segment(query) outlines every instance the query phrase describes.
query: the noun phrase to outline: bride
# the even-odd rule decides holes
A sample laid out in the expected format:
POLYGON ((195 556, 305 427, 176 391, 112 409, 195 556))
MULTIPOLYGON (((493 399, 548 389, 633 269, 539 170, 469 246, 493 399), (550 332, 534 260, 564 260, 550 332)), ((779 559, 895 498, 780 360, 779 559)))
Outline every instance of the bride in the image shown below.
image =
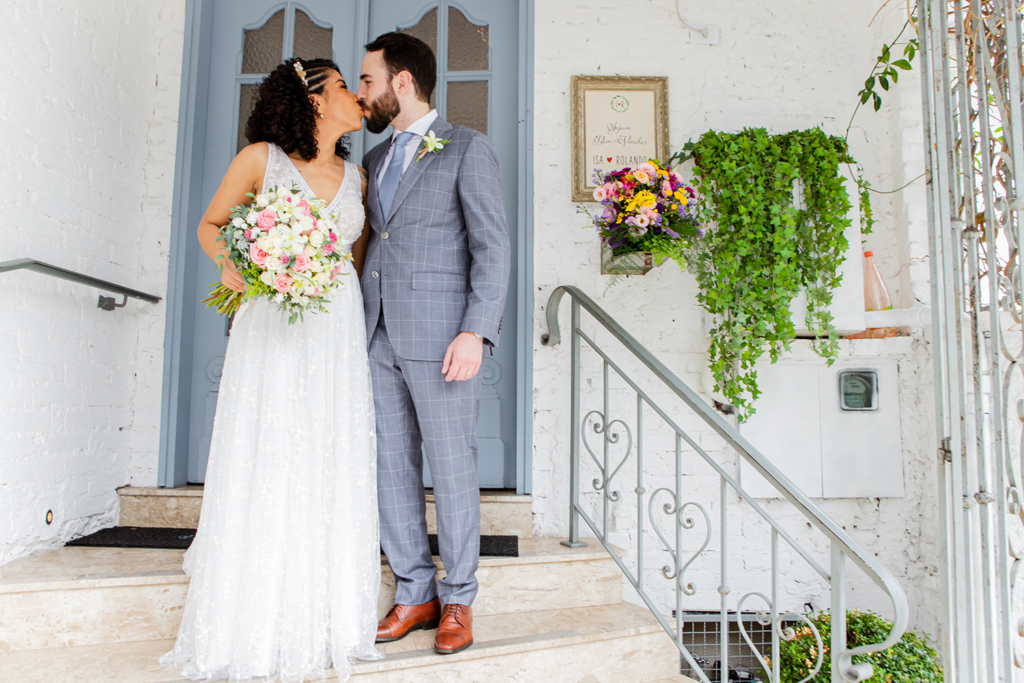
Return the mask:
MULTIPOLYGON (((362 110, 333 62, 322 59, 301 62, 289 59, 263 81, 245 134, 252 143, 235 157, 198 228, 200 245, 213 261, 226 252, 216 238, 232 207, 276 186, 299 187, 306 196, 324 199, 341 232, 338 244, 353 254, 353 262, 339 275, 344 283, 326 313, 310 314, 293 326, 268 298, 244 303, 233 321, 221 382, 198 533, 182 564, 191 581, 175 648, 160 659, 194 680, 280 679, 290 682, 322 677, 331 665, 342 682, 351 675, 353 659, 381 659, 374 646, 381 565, 377 513, 375 432, 362 297, 358 277, 365 256, 364 211, 366 179, 348 157, 342 135, 362 128, 362 110)), ((245 281, 226 258, 221 281, 234 291, 244 291, 245 281)))

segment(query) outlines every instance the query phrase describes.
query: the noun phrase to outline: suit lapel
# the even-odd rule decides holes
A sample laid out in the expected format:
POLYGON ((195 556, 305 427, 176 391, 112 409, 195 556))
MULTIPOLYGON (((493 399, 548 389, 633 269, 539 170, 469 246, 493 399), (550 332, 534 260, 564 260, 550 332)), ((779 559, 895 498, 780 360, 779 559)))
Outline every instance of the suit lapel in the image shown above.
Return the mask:
MULTIPOLYGON (((424 144, 422 140, 409 167, 403 174, 384 225, 392 219, 401 203, 407 196, 418 180, 432 163, 438 155, 443 154, 444 150, 438 152, 425 154, 419 161, 415 160, 423 150, 424 144)), ((436 137, 444 139, 446 133, 452 130, 452 125, 437 117, 430 127, 436 137)))
POLYGON ((371 227, 375 226, 382 226, 384 222, 380 207, 378 195, 378 176, 382 155, 378 153, 371 153, 366 171, 368 176, 367 208, 371 215, 371 227))

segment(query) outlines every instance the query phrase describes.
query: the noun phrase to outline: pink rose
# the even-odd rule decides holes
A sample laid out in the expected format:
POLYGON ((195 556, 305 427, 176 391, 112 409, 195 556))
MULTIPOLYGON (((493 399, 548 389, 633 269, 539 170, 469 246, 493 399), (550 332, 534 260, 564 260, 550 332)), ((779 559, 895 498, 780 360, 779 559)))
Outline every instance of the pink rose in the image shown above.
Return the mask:
POLYGON ((267 252, 260 248, 256 242, 251 242, 249 250, 249 256, 251 261, 259 267, 265 267, 266 261, 268 256, 267 252))
POLYGON ((322 247, 322 252, 326 255, 331 255, 334 250, 334 244, 331 242, 326 242, 322 247))
POLYGON ((257 220, 257 226, 263 231, 268 231, 275 225, 277 217, 275 211, 269 207, 259 213, 257 220))
POLYGON ((306 272, 311 267, 311 260, 309 256, 304 253, 301 253, 296 256, 294 268, 295 272, 300 273, 306 272))
POLYGON ((291 288, 293 282, 292 278, 285 274, 279 274, 274 281, 274 287, 276 291, 283 293, 287 293, 291 288))
POLYGON ((298 208, 304 212, 307 216, 311 216, 312 214, 310 206, 305 199, 301 199, 297 205, 298 208))

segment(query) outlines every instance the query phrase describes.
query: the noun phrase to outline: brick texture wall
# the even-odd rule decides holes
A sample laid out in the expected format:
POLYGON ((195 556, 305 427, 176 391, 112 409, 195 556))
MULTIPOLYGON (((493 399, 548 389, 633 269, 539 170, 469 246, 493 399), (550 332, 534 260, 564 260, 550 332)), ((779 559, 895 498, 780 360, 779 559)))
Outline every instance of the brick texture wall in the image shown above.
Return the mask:
MULTIPOLYGON (((879 2, 757 4, 737 0, 680 2, 687 22, 721 27, 720 46, 691 45, 671 0, 640 0, 632 2, 537 2, 536 14, 535 247, 534 483, 536 532, 545 535, 567 534, 569 427, 569 347, 541 347, 548 295, 557 284, 579 285, 695 390, 709 341, 703 334, 694 278, 669 263, 642 277, 631 277, 606 292, 609 277, 600 275, 599 242, 570 202, 570 79, 573 74, 669 76, 670 143, 673 151, 708 130, 735 131, 748 126, 779 132, 821 125, 827 133, 842 135, 883 42, 892 42, 906 17, 901 10, 886 10, 869 27, 879 2)), ((937 634, 941 608, 936 568, 939 557, 929 346, 918 331, 915 339, 844 350, 898 358, 906 496, 901 499, 822 501, 822 507, 898 576, 910 596, 913 626, 937 634)), ((850 138, 851 149, 876 189, 893 189, 923 172, 920 85, 916 72, 903 77, 881 111, 861 110, 850 138)), ((864 247, 874 251, 898 307, 929 300, 924 182, 920 180, 900 194, 873 196, 878 225, 864 247)), ((770 529, 734 494, 729 504, 731 608, 749 590, 769 591, 770 529)), ((720 478, 686 446, 684 489, 711 514, 714 532, 707 552, 687 571, 698 592, 683 609, 718 609, 720 478)), ((646 493, 673 484, 674 445, 671 433, 648 410, 645 450, 646 493)), ((804 602, 828 608, 826 585, 784 550, 783 607, 802 610, 804 602)), ((638 538, 635 506, 636 464, 626 464, 616 486, 626 501, 612 507, 613 542, 635 553, 638 538)), ((736 475, 736 456, 696 418, 653 383, 645 384, 726 471, 736 475)), ((675 607, 671 584, 660 575, 670 558, 646 524, 645 580, 664 613, 675 607)), ((765 506, 828 567, 828 549, 789 504, 768 501, 765 506)), ((601 366, 585 360, 584 411, 601 408, 601 366)), ((621 381, 612 383, 612 416, 635 422, 636 398, 621 381)), ((885 610, 885 600, 853 571, 850 605, 885 610)), ((706 528, 701 513, 690 507, 696 524, 683 538, 689 553, 699 550, 706 528)), ((586 491, 598 471, 586 465, 581 480, 586 491)), ((603 514, 599 495, 585 496, 596 515, 603 514)), ((642 370, 622 356, 625 366, 643 378, 642 370)), ((675 537, 668 518, 662 520, 665 533, 675 537)), ((600 436, 589 434, 600 458, 600 436)), ((568 304, 563 305, 562 322, 568 324, 568 304)), ((764 607, 751 599, 744 609, 764 607)), ((620 459, 624 446, 612 450, 620 459)))
MULTIPOLYGON (((30 257, 162 296, 165 290, 185 0, 139 3, 126 0, 19 1, 9 2, 0 76, 0 260, 30 257)), ((57 545, 72 537, 117 522, 116 487, 133 481, 155 484, 165 306, 134 301, 112 313, 97 309, 97 290, 23 271, 0 276, 0 363, 5 370, 0 393, 0 564, 37 548, 57 545), (53 525, 45 525, 46 510, 54 511, 53 525), (140 466, 140 453, 152 456, 140 466)))

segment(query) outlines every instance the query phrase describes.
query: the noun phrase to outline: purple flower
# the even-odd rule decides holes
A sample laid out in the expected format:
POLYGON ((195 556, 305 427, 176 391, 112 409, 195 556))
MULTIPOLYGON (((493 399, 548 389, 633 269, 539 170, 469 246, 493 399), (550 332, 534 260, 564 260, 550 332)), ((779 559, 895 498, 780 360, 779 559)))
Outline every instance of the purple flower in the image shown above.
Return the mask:
POLYGON ((601 218, 605 221, 610 223, 616 220, 617 215, 617 211, 614 206, 606 206, 603 213, 601 218))
POLYGON ((700 226, 697 230, 697 235, 700 239, 704 237, 706 233, 706 229, 704 226, 700 226))

